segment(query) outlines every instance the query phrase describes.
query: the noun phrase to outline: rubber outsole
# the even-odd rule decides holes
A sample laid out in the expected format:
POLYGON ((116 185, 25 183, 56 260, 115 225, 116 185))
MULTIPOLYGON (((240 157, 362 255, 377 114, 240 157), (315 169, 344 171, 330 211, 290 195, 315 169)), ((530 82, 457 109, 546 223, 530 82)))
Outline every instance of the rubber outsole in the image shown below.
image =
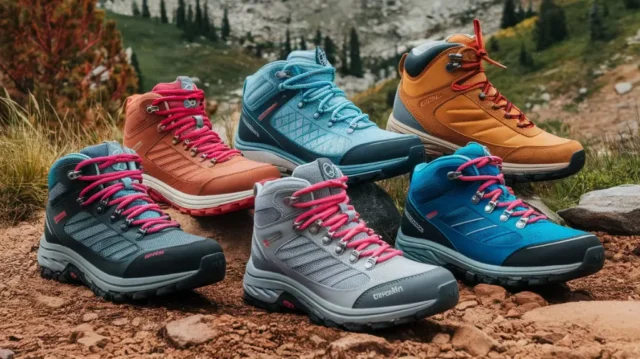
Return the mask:
MULTIPOLYGON (((440 256, 433 250, 424 250, 423 253, 414 249, 410 249, 403 248, 402 239, 396 239, 396 244, 399 249, 403 250, 405 257, 420 262, 442 266, 449 270, 457 277, 471 283, 478 283, 495 284, 507 287, 518 287, 535 286, 556 283, 561 283, 596 273, 604 266, 604 249, 602 246, 592 247, 587 250, 581 264, 576 268, 567 272, 546 274, 542 275, 528 275, 524 274, 512 275, 496 275, 461 267, 446 260, 444 255, 440 256)), ((460 254, 459 258, 468 258, 460 254)))
POLYGON ((157 191, 149 187, 149 194, 154 201, 167 204, 172 207, 183 213, 195 216, 209 216, 218 215, 241 210, 253 207, 254 203, 254 198, 253 196, 237 201, 210 208, 202 209, 191 209, 180 206, 170 201, 157 191))
POLYGON ((190 276, 173 283, 142 291, 126 292, 119 292, 108 290, 103 290, 90 280, 76 265, 69 263, 63 271, 56 271, 46 267, 40 266, 41 272, 41 277, 50 280, 55 280, 62 283, 73 284, 81 284, 86 286, 92 290, 95 295, 109 301, 120 303, 124 302, 145 300, 154 297, 166 295, 181 291, 189 290, 216 283, 224 279, 226 271, 226 262, 224 254, 221 252, 206 256, 201 259, 199 270, 190 276))
POLYGON ((365 332, 389 328, 413 322, 445 311, 454 307, 458 302, 459 294, 457 281, 453 280, 439 285, 438 296, 435 302, 430 306, 411 315, 398 318, 392 320, 367 323, 356 323, 350 322, 338 323, 322 316, 319 312, 312 309, 305 302, 286 292, 281 293, 277 300, 273 303, 264 302, 253 297, 245 291, 244 296, 245 303, 265 310, 271 312, 296 313, 305 313, 310 319, 312 323, 332 328, 340 328, 348 331, 361 332, 365 332))
POLYGON ((571 158, 569 165, 557 171, 537 174, 505 174, 505 179, 516 182, 532 182, 556 180, 568 177, 577 173, 584 167, 586 160, 586 155, 584 150, 581 150, 574 153, 571 158))

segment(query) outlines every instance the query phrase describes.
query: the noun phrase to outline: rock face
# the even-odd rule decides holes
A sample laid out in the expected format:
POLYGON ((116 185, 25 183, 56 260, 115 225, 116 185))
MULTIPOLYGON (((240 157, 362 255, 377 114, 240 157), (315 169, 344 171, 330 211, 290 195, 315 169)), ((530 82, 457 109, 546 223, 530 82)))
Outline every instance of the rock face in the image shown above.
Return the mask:
POLYGON ((588 230, 597 231, 603 231, 614 234, 629 234, 631 235, 640 234, 640 185, 624 185, 607 189, 590 192, 582 196, 578 206, 560 211, 557 213, 570 225, 588 230))
POLYGON ((169 322, 165 327, 168 338, 177 346, 183 348, 193 345, 205 343, 211 340, 217 336, 218 331, 211 328, 205 321, 205 317, 202 315, 194 315, 185 318, 169 322))
POLYGON ((348 187, 347 193, 351 201, 351 203, 360 214, 370 228, 374 229, 378 234, 382 235, 384 240, 389 243, 394 243, 400 225, 401 215, 390 195, 379 186, 373 183, 366 183, 348 187))
POLYGON ((532 321, 542 327, 554 328, 574 325, 586 327, 595 334, 609 338, 619 338, 633 340, 640 340, 640 302, 628 301, 589 301, 585 302, 574 302, 548 306, 532 310, 523 315, 523 320, 532 321))

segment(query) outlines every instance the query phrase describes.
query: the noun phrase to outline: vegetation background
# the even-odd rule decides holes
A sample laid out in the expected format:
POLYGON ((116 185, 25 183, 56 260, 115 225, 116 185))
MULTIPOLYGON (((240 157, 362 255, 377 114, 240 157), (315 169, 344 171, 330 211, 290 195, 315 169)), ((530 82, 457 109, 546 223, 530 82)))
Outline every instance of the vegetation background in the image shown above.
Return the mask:
MULTIPOLYGON (((225 7, 217 10, 223 17, 216 24, 205 0, 187 3, 179 0, 177 9, 171 9, 161 0, 159 16, 152 17, 147 0, 132 1, 132 17, 106 11, 98 0, 0 0, 0 169, 0 223, 6 225, 29 219, 40 211, 46 200, 48 167, 61 155, 104 140, 121 138, 123 99, 134 93, 150 90, 156 83, 173 81, 178 75, 190 75, 207 93, 212 121, 228 135, 233 129, 242 81, 266 62, 285 57, 292 50, 322 46, 338 71, 341 83, 366 83, 366 88, 351 92, 353 100, 384 129, 398 82, 395 69, 399 54, 385 58, 361 53, 361 41, 356 27, 345 28, 342 38, 333 38, 318 28, 294 35, 287 24, 283 24, 281 41, 265 41, 235 29, 225 7)), ((625 81, 628 77, 612 78, 607 74, 622 66, 631 67, 633 75, 639 73, 640 45, 640 0, 505 0, 500 31, 486 36, 491 56, 508 66, 508 70, 488 69, 489 77, 497 88, 519 107, 529 109, 538 125, 552 132, 581 139, 588 151, 587 166, 577 175, 563 180, 533 185, 517 185, 515 189, 528 196, 537 195, 554 210, 573 205, 587 191, 627 183, 640 183, 640 144, 637 99, 631 99, 632 117, 628 130, 596 135, 583 133, 581 124, 596 120, 604 124, 618 121, 615 111, 610 111, 610 117, 591 119, 584 105, 603 97, 611 81, 625 81), (551 97, 561 99, 560 110, 539 117, 535 108, 546 108, 551 97)), ((380 183, 402 207, 408 181, 406 176, 380 183)), ((459 19, 471 29, 470 18, 459 19)))

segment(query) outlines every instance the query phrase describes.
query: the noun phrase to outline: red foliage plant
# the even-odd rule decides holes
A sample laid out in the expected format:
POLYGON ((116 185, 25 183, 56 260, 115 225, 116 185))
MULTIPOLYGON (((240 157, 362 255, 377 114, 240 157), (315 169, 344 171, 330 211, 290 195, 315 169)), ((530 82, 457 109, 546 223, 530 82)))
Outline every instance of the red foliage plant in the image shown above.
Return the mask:
POLYGON ((113 20, 105 20, 105 12, 96 8, 96 0, 0 0, 0 86, 5 87, 11 96, 19 102, 25 102, 29 94, 33 94, 38 102, 49 101, 60 114, 75 114, 69 118, 84 118, 83 123, 92 121, 91 115, 95 106, 101 106, 112 114, 116 112, 126 97, 135 92, 138 80, 123 48, 120 34, 113 20))

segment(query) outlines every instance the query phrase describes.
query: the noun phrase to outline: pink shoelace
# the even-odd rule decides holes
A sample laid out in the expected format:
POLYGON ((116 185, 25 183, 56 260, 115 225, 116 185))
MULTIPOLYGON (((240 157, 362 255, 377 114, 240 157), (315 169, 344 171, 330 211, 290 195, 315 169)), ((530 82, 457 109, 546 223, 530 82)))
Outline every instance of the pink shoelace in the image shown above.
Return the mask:
POLYGON ((381 239, 372 229, 368 228, 363 220, 359 219, 359 215, 349 203, 349 198, 346 193, 347 176, 337 179, 329 180, 317 183, 295 192, 293 198, 292 207, 309 209, 295 219, 295 224, 298 229, 303 230, 315 223, 328 228, 327 236, 331 239, 341 238, 338 247, 342 249, 347 248, 355 249, 356 253, 354 262, 361 257, 370 257, 371 265, 383 262, 402 254, 402 251, 393 248, 381 239), (305 202, 294 202, 301 196, 324 188, 341 188, 340 193, 305 202), (342 226, 354 221, 357 225, 347 229, 339 230, 342 226), (351 240, 360 233, 366 233, 367 237, 355 240, 351 240), (362 251, 372 245, 377 245, 377 248, 362 251), (355 214, 351 219, 347 211, 351 211, 355 214), (346 207, 346 211, 341 210, 346 207))
POLYGON ((75 179, 90 182, 80 193, 78 201, 83 206, 87 206, 100 199, 102 207, 117 205, 115 212, 118 216, 126 216, 127 225, 141 226, 140 230, 143 234, 157 232, 170 227, 179 227, 178 222, 171 220, 169 216, 164 213, 158 204, 149 197, 147 187, 142 184, 142 170, 124 170, 94 175, 81 175, 81 168, 91 164, 98 164, 98 168, 101 170, 118 163, 134 162, 141 163, 140 156, 133 154, 120 154, 89 159, 80 162, 75 168, 75 179), (138 183, 131 183, 131 189, 137 192, 109 200, 111 196, 122 190, 127 189, 124 183, 117 181, 125 178, 138 181, 138 183), (161 217, 138 219, 134 218, 147 211, 157 212, 161 217), (106 186, 102 189, 85 199, 85 194, 102 185, 106 186), (133 204, 134 201, 143 201, 147 204, 133 204), (116 182, 110 185, 105 185, 110 182, 116 182))
POLYGON ((468 161, 457 168, 456 172, 450 172, 449 178, 456 179, 468 182, 473 181, 485 181, 478 189, 472 200, 474 203, 478 203, 481 199, 486 199, 490 198, 490 202, 485 208, 486 212, 491 213, 496 207, 501 208, 507 207, 500 218, 503 222, 507 220, 512 216, 522 216, 516 225, 519 228, 523 228, 528 224, 534 223, 540 220, 547 219, 547 217, 537 212, 520 199, 500 202, 498 200, 504 193, 503 187, 498 187, 486 193, 485 190, 489 187, 495 184, 505 185, 503 172, 497 175, 488 175, 466 176, 462 174, 463 170, 474 165, 478 168, 488 165, 494 165, 500 167, 502 163, 502 158, 495 156, 485 156, 476 158, 468 161), (513 211, 518 207, 523 207, 528 208, 525 210, 513 211))
POLYGON ((158 90, 154 92, 164 96, 153 101, 148 110, 157 114, 168 117, 160 122, 158 126, 158 131, 173 131, 174 136, 173 143, 176 144, 183 141, 186 149, 191 151, 194 157, 200 152, 202 159, 211 159, 212 163, 218 163, 226 161, 241 153, 240 151, 229 147, 212 128, 208 117, 204 108, 204 92, 201 90, 186 90, 177 89, 173 90, 158 90), (192 108, 181 107, 162 110, 158 105, 172 101, 197 101, 198 104, 192 108), (197 116, 201 116, 200 125, 198 122, 197 116), (202 126, 197 129, 198 125, 202 126))

